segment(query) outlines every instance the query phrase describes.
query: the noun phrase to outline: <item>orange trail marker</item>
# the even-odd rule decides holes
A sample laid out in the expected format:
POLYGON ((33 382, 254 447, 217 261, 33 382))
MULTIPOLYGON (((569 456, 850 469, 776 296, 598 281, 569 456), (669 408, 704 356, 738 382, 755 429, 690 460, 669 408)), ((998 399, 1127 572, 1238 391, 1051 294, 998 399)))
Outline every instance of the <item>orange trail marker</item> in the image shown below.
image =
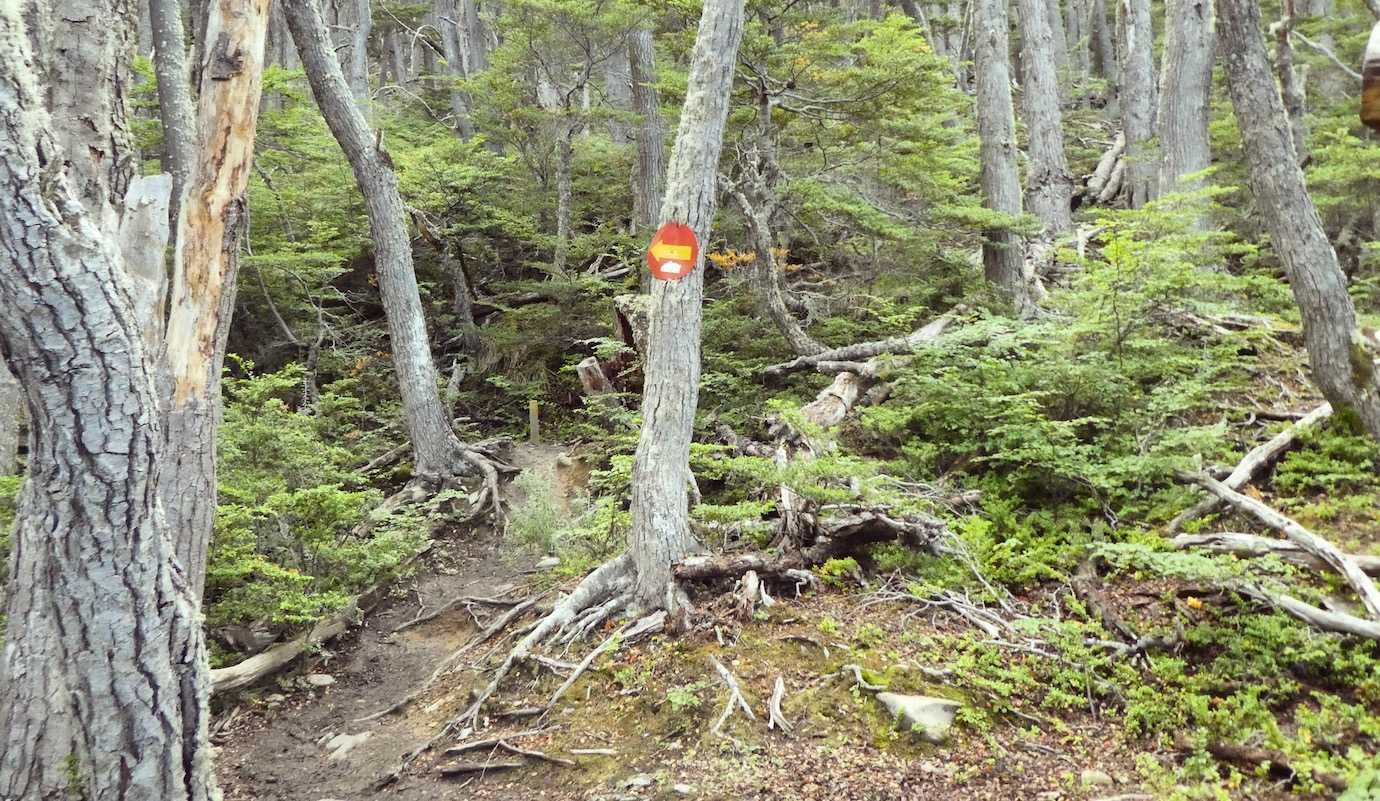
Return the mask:
POLYGON ((647 263, 653 277, 662 280, 680 280, 689 275, 697 263, 699 252, 699 245, 693 230, 684 224, 676 222, 668 222, 658 230, 647 250, 647 263))

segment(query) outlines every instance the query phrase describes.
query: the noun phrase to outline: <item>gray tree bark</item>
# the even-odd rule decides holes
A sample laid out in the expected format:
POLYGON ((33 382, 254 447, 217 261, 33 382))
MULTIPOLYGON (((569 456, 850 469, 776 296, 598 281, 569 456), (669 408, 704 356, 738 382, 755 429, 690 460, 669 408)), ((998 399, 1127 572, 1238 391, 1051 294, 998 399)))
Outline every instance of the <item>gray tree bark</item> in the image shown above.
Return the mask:
POLYGON ((557 206, 557 227, 555 251, 553 257, 553 272, 557 275, 564 275, 568 267, 569 246, 572 234, 573 196, 573 141, 581 126, 563 119, 557 127, 556 158, 557 206))
POLYGON ((446 64, 447 73, 452 80, 449 96, 455 131, 463 139, 468 139, 474 135, 475 131, 471 116, 471 101, 467 93, 460 86, 458 82, 468 77, 459 24, 460 10, 458 0, 437 0, 436 8, 443 54, 446 64))
POLYGON ((129 98, 134 86, 130 67, 137 44, 137 3, 127 0, 53 0, 31 3, 38 26, 29 32, 31 41, 38 43, 34 54, 40 69, 40 80, 52 118, 62 122, 55 132, 73 189, 89 211, 99 214, 102 227, 112 227, 120 215, 120 204, 138 165, 129 124, 129 98))
POLYGON ((633 465, 631 506, 632 524, 630 551, 637 573, 634 597, 637 604, 651 608, 676 608, 680 605, 671 571, 672 563, 700 548, 689 526, 688 486, 693 482, 689 461, 700 375, 704 256, 716 205, 717 172, 744 19, 744 0, 706 0, 698 30, 678 134, 667 172, 667 185, 660 221, 680 221, 694 230, 702 246, 692 273, 677 281, 652 280, 641 431, 633 465))
POLYGON ((217 499, 215 447, 220 405, 220 380, 235 297, 238 267, 237 251, 245 213, 244 196, 250 174, 261 93, 265 46, 271 0, 221 0, 208 6, 206 34, 210 42, 201 71, 198 159, 185 196, 179 223, 164 356, 165 419, 162 475, 157 487, 193 594, 201 598, 217 499))
POLYGON ((1123 126, 1126 138, 1127 196, 1131 208, 1139 208, 1150 199, 1157 182, 1156 154, 1154 150, 1155 122, 1155 83, 1153 37, 1150 0, 1122 0, 1121 17, 1123 56, 1120 100, 1123 126))
MULTIPOLYGON (((0 12, 0 206, 0 348, 21 380, 34 423, 26 484, 13 537, 5 645, 0 662, 0 798, 33 801, 52 799, 208 801, 216 797, 208 734, 209 674, 197 606, 177 565, 155 489, 159 466, 158 406, 136 319, 128 303, 113 229, 98 226, 100 215, 87 212, 53 165, 52 119, 43 105, 17 3, 2 3, 0 12)), ((93 107, 109 109, 110 99, 87 98, 93 107)))
POLYGON ((1092 73, 1092 3, 1088 0, 1069 0, 1067 15, 1067 31, 1070 49, 1070 77, 1073 83, 1082 84, 1092 73))
POLYGON ((1293 0, 1284 0, 1281 19, 1269 27, 1276 44, 1275 67, 1278 77, 1282 98, 1289 122, 1295 157, 1300 163, 1305 162, 1309 154, 1309 131, 1306 119, 1307 108, 1305 67, 1296 67, 1292 42, 1292 34, 1296 21, 1293 0))
POLYGON ((164 171, 171 174, 173 183, 169 210, 170 220, 175 222, 180 215, 181 202, 196 162, 197 133, 190 79, 187 63, 184 22, 181 13, 181 0, 148 0, 155 51, 153 56, 159 101, 159 111, 164 137, 162 166, 164 171))
POLYGON ((1169 0, 1157 120, 1160 154, 1156 195, 1201 188, 1202 181, 1180 182, 1182 177, 1207 169, 1210 165, 1209 119, 1213 68, 1216 47, 1215 18, 1212 0, 1169 0))
MULTIPOLYGON (((617 112, 624 114, 633 110, 633 103, 631 85, 631 67, 628 48, 623 47, 615 49, 602 65, 603 75, 604 97, 609 106, 617 112)), ((620 145, 631 140, 625 120, 618 118, 611 118, 608 123, 608 130, 611 141, 620 145)))
MULTIPOLYGON (((1007 7, 1004 0, 975 0, 977 97, 976 108, 980 141, 981 185, 986 207, 1015 217, 1022 213, 1021 191, 1017 168, 1014 113, 1011 92, 1007 7)), ((1034 301, 1024 274, 1023 238, 1006 227, 985 231, 983 249, 984 272, 988 281, 1011 302, 1018 315, 1025 316, 1034 311, 1034 301)))
POLYGON ((1060 98, 1067 94, 1066 89, 1071 73, 1071 65, 1067 31, 1059 0, 1047 0, 1041 4, 1046 20, 1046 24, 1049 29, 1051 46, 1049 54, 1053 57, 1056 86, 1060 98))
POLYGON ((477 0, 459 0, 460 15, 458 20, 462 36, 461 40, 467 74, 472 75, 487 69, 490 44, 477 0))
POLYGON ((649 229, 656 225, 662 198, 665 168, 665 129, 659 93, 656 87, 657 76, 653 35, 649 29, 638 28, 629 33, 628 40, 632 103, 639 118, 634 132, 637 153, 633 176, 633 220, 635 229, 649 229))
POLYGON ((730 195, 739 207, 747 224, 751 241, 756 257, 751 269, 753 288, 769 317, 795 353, 800 356, 811 356, 822 352, 826 349, 809 335, 791 313, 786 303, 782 279, 782 269, 776 258, 777 245, 770 224, 771 211, 759 198, 757 202, 749 199, 746 192, 736 187, 730 187, 730 195))
POLYGON ((1296 162, 1284 104, 1273 79, 1262 35, 1259 9, 1254 0, 1218 0, 1219 34, 1225 55, 1228 86, 1245 147, 1254 199, 1286 274, 1303 319, 1304 335, 1315 382, 1335 409, 1352 408, 1372 434, 1380 439, 1380 384, 1377 379, 1374 347, 1358 328, 1354 306, 1347 290, 1346 280, 1306 186, 1303 172, 1296 162))
POLYGON ((463 455, 442 404, 414 269, 405 211, 390 157, 369 127, 332 52, 327 29, 314 0, 283 0, 287 21, 319 108, 352 168, 364 197, 375 250, 375 268, 388 326, 405 421, 414 453, 414 473, 423 480, 440 481, 456 474, 463 455))
POLYGON ((1108 94, 1109 102, 1113 102, 1120 90, 1121 76, 1120 61, 1116 47, 1115 26, 1109 9, 1108 0, 1092 0, 1092 17, 1090 27, 1093 60, 1099 76, 1109 84, 1108 94))
POLYGON ((10 372, 2 357, 0 360, 0 476, 14 475, 18 470, 17 456, 18 452, 21 406, 23 402, 22 389, 17 380, 10 372))
POLYGON ((372 13, 370 0, 355 0, 356 12, 356 25, 352 33, 346 74, 349 88, 357 103, 363 108, 368 108, 370 97, 368 46, 372 30, 372 13))
POLYGON ((1024 67, 1023 108, 1029 140, 1026 197, 1029 208, 1044 224, 1047 232, 1056 236, 1072 230, 1071 200, 1075 181, 1067 166, 1064 141, 1057 64, 1054 52, 1058 47, 1047 23, 1048 9, 1057 6, 1057 0, 1018 0, 1021 34, 1025 49, 1024 67))

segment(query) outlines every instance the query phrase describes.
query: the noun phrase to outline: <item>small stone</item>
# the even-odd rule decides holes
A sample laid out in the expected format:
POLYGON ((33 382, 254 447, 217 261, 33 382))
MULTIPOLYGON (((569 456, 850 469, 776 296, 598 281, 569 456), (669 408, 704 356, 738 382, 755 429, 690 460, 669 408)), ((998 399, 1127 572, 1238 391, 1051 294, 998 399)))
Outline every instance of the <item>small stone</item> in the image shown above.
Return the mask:
POLYGON ((627 779, 622 783, 622 787, 627 788, 644 788, 652 786, 655 780, 650 774, 641 773, 633 776, 627 779))
POLYGON ((548 570, 553 569, 559 565, 561 561, 559 557, 553 556, 547 556, 536 563, 536 568, 540 570, 548 570))
POLYGON ((937 743, 943 740, 951 727, 956 713, 962 704, 950 699, 925 696, 880 692, 876 697, 888 710, 897 721, 902 729, 914 731, 927 741, 937 743))
POLYGON ((326 687, 334 684, 336 681, 335 677, 327 674, 309 674, 305 676, 306 683, 314 687, 326 687))
POLYGON ((328 760, 333 762, 340 761, 346 758, 351 750, 368 740, 373 732, 363 732, 355 735, 339 734, 330 739, 324 746, 329 752, 328 760))
POLYGON ((694 794, 694 789, 691 785, 683 783, 679 783, 672 786, 672 791, 676 794, 682 796, 689 796, 694 794))
POLYGON ((1114 779, 1106 772, 1096 769, 1086 769, 1081 772, 1080 777, 1081 783, 1085 786, 1098 786, 1102 787, 1111 786, 1115 783, 1114 779))
POLYGON ((277 693, 266 695, 264 698, 265 703, 272 705, 277 705, 286 701, 287 699, 285 695, 277 693))

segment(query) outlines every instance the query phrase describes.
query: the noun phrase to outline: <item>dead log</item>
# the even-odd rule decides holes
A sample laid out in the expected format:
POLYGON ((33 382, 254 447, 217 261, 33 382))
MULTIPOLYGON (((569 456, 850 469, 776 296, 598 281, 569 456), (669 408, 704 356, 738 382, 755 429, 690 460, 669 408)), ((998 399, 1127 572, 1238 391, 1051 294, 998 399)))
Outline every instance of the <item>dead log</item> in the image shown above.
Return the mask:
MULTIPOLYGON (((276 645, 235 665, 211 671, 211 694, 222 693, 248 687, 273 674, 295 661, 298 657, 343 634, 377 606, 392 578, 372 586, 356 597, 337 613, 319 622, 308 632, 290 641, 276 645)), ((411 564, 431 551, 435 543, 430 541, 404 564, 411 564)))
POLYGON ((1239 586, 1234 589, 1242 594, 1267 603, 1322 631, 1349 635, 1380 641, 1380 622, 1371 621, 1341 612, 1325 610, 1288 595, 1270 591, 1254 586, 1239 586))
MULTIPOLYGON (((1300 434, 1314 427, 1331 416, 1333 410, 1329 403, 1324 403, 1290 426, 1248 452, 1222 483, 1231 490, 1239 490, 1254 479, 1258 473, 1273 463, 1287 450, 1295 444, 1300 434)), ((1171 533, 1179 532, 1187 522, 1219 509, 1223 502, 1217 497, 1209 496, 1174 518, 1168 527, 1171 533)))
MULTIPOLYGON (((1245 768, 1254 769, 1261 765, 1266 765, 1271 776, 1290 781, 1302 775, 1289 762, 1286 754, 1273 750, 1211 740, 1206 747, 1207 752, 1219 760, 1236 764, 1245 768)), ((1315 781, 1335 791, 1342 792, 1348 788, 1348 781, 1343 777, 1314 768, 1308 775, 1315 781)), ((1186 736, 1181 734, 1176 739, 1176 744, 1179 749, 1185 751, 1196 750, 1186 736)))
POLYGON ((817 369, 820 364, 852 362, 862 362, 884 354, 907 354, 934 342, 957 317, 962 312, 962 308, 956 308, 907 335, 869 342, 860 343, 824 351, 818 354, 804 356, 766 368, 762 373, 762 378, 769 381, 778 380, 789 374, 817 369))
POLYGON ((1322 560, 1343 577, 1357 593, 1371 618, 1380 621, 1380 591, 1350 556, 1337 549, 1333 544, 1258 500, 1239 493, 1203 474, 1185 474, 1183 478, 1196 482, 1230 505, 1253 516, 1263 524, 1283 534, 1292 542, 1322 560))
POLYGON ((1116 167, 1122 160, 1126 145, 1125 135, 1119 132, 1113 144, 1101 157, 1093 173, 1087 180, 1085 196, 1094 199, 1099 198, 1111 178, 1116 167))
MULTIPOLYGON (((1322 570, 1329 569, 1326 562, 1293 542, 1245 533, 1220 532, 1205 534, 1180 534, 1171 541, 1177 549, 1199 548, 1215 552, 1247 557, 1261 557, 1273 554, 1286 562, 1311 569, 1322 570)), ((1348 554, 1363 572, 1372 577, 1380 577, 1380 556, 1361 554, 1348 554)))

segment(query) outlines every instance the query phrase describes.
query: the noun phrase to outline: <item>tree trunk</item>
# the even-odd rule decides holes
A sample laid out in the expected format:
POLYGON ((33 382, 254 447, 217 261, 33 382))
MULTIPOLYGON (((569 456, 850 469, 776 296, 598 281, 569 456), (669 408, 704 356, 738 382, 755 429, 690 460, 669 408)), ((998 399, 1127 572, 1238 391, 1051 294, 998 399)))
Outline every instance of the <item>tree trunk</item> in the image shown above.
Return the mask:
POLYGON ((459 0, 459 8, 460 14, 458 20, 462 37, 461 41, 467 75, 472 76, 488 68, 489 41, 485 33, 484 23, 480 16, 477 0, 459 0))
POLYGON ((396 374, 401 394, 405 423, 413 446, 415 475, 425 480, 439 480, 457 473, 459 447, 442 404, 414 269, 405 212, 391 160, 355 103, 340 68, 331 51, 328 33, 314 0, 283 0, 288 22, 316 102, 352 168, 364 197, 375 249, 375 269, 387 319, 396 374))
POLYGON ((1045 15, 1051 44, 1047 55, 1052 56, 1057 97, 1067 96, 1067 85, 1070 77, 1071 69, 1068 35, 1060 8, 1060 0, 1047 0, 1040 4, 1045 15))
POLYGON ((449 95, 455 130, 461 139, 469 139, 475 132, 471 117, 469 95, 460 87, 459 82, 468 77, 461 41, 460 29, 457 21, 461 13, 456 0, 438 0, 436 14, 438 18, 442 52, 446 62, 446 70, 451 80, 449 95))
POLYGON ((706 0, 700 21, 676 143, 667 171, 667 188, 659 220, 681 222, 693 229, 702 246, 691 274, 677 281, 653 280, 642 409, 644 417, 633 466, 631 553, 637 572, 635 601, 650 608, 677 607, 680 601, 673 597, 672 563, 699 548, 689 524, 687 487, 693 480, 688 463, 698 398, 704 277, 703 263, 716 203, 717 170, 744 21, 744 0, 706 0))
POLYGON ((557 129, 556 155, 557 221, 556 243, 553 258, 553 273, 560 276, 567 272, 569 248, 572 232, 573 196, 573 140, 580 128, 575 123, 562 119, 557 129))
POLYGON ((105 228, 113 230, 125 192, 137 169, 137 158, 129 125, 129 96, 133 88, 130 65, 137 45, 137 4, 131 0, 56 0, 34 4, 40 28, 30 32, 31 40, 39 43, 35 56, 50 115, 61 123, 54 133, 67 164, 67 175, 78 198, 105 228))
POLYGON ((215 448, 220 406, 220 380, 236 291, 238 243, 245 215, 244 196, 250 174, 261 93, 264 52, 271 0, 221 0, 209 6, 206 34, 210 43, 201 72, 198 160, 183 205, 178 235, 165 348, 165 382, 164 459, 158 489, 191 590, 201 598, 217 499, 215 448))
POLYGON ((1292 44, 1292 33, 1295 25, 1294 0, 1283 0, 1282 18, 1270 27, 1270 33, 1274 36, 1276 43, 1275 67, 1279 82, 1281 94, 1289 123, 1295 158, 1301 164, 1305 162, 1309 154, 1309 132, 1305 115, 1307 110, 1305 68, 1296 68, 1292 44))
MULTIPOLYGON (((622 47, 617 49, 604 61, 603 70, 605 99, 617 115, 626 114, 634 108, 631 91, 631 67, 628 48, 622 47)), ((631 138, 625 122, 621 116, 615 116, 608 121, 608 130, 611 141, 619 146, 629 142, 631 138)))
POLYGON ((1120 92, 1121 75, 1120 62, 1116 48, 1115 26, 1109 11, 1108 0, 1092 0, 1092 16, 1090 31, 1093 54, 1098 75, 1109 84, 1107 92, 1109 106, 1113 105, 1114 99, 1120 92))
POLYGON ((782 285, 781 270, 775 255, 777 249, 770 222, 770 212, 763 208, 763 203, 750 201, 743 189, 733 188, 730 194, 740 209, 747 224, 756 258, 751 269, 753 288, 769 316, 797 356, 808 356, 822 353, 826 349, 809 335, 791 313, 786 303, 782 285))
MULTIPOLYGON (((25 388, 33 429, 26 484, 13 537, 5 645, 0 662, 0 726, 6 741, 0 752, 0 798, 201 801, 216 798, 208 733, 209 675, 197 606, 176 563, 154 488, 159 466, 158 406, 136 319, 126 301, 113 229, 97 226, 100 215, 85 212, 64 178, 48 167, 57 147, 48 134, 52 124, 30 69, 30 48, 15 3, 0 4, 0 54, 6 90, 0 94, 0 293, 0 347, 25 388)), ((111 100, 90 95, 87 107, 112 113, 111 100)))
POLYGON ((1067 166, 1057 74, 1057 61, 1052 54, 1058 45, 1051 36, 1046 9, 1057 5, 1057 0, 1019 0, 1019 12, 1025 53, 1024 68, 1023 107, 1029 140, 1026 198, 1030 209, 1044 224, 1047 233, 1057 236, 1072 230, 1071 200, 1075 181, 1067 166))
POLYGON ((17 461, 20 421, 20 411, 22 400, 22 389, 17 380, 10 372, 3 359, 0 357, 0 477, 16 474, 18 467, 17 461))
POLYGON ((1360 116, 1363 123, 1380 134, 1380 22, 1377 22, 1372 31, 1365 54, 1363 64, 1363 83, 1360 116))
POLYGON ((1070 80, 1075 85, 1082 85, 1092 73, 1092 53, 1091 49, 1092 35, 1092 5, 1090 0, 1069 0, 1067 31, 1071 50, 1070 63, 1070 80))
POLYGON ((1304 176, 1295 159, 1284 105, 1271 74, 1261 31, 1259 10, 1254 0, 1218 0, 1219 33, 1225 54, 1229 90, 1244 143, 1255 204, 1265 221, 1274 248, 1284 268, 1303 318, 1304 334, 1314 379, 1335 409, 1353 408, 1371 433, 1380 439, 1380 387, 1377 383, 1374 350, 1357 326, 1354 307, 1346 286, 1346 280, 1306 186, 1304 176))
MULTIPOLYGON (((372 30, 372 13, 370 0, 354 0, 357 19, 351 38, 348 63, 348 68, 345 72, 348 82, 349 91, 361 108, 368 108, 370 101, 369 69, 368 46, 372 30)), ((290 0, 282 0, 286 4, 290 0)))
POLYGON ((1123 127, 1126 137, 1127 185, 1130 208, 1139 208, 1150 199, 1157 180, 1154 146, 1155 75, 1150 0, 1122 0, 1122 37, 1123 51, 1121 105, 1123 127))
MULTIPOLYGON (((655 84, 657 79, 653 36, 649 29, 637 28, 628 35, 628 44, 633 107, 638 117, 634 134, 637 151, 633 174, 633 230, 647 230, 655 226, 661 203, 665 168, 664 153, 665 131, 659 94, 655 84)), ((642 287, 649 287, 646 271, 640 271, 642 287)))
MULTIPOLYGON (((1017 169, 1014 114, 1011 93, 1007 7, 1004 0, 975 0, 977 97, 976 108, 981 148, 981 185, 986 206, 992 210, 1016 217, 1022 213, 1021 189, 1017 169)), ((983 256, 985 274, 988 281, 1011 302, 1018 315, 1026 316, 1035 308, 1025 276, 1022 238, 1007 227, 989 229, 984 233, 983 256)))
POLYGON ((153 58, 157 82, 160 118, 164 135, 162 168, 171 175, 173 183, 169 210, 170 220, 175 223, 179 217, 182 199, 196 162, 197 133, 190 79, 187 63, 184 24, 181 13, 181 0, 148 0, 155 49, 153 58))
POLYGON ((1190 191, 1201 188, 1203 181, 1180 182, 1181 177, 1203 171, 1210 166, 1209 118, 1216 39, 1213 0, 1170 0, 1166 20, 1166 29, 1157 121, 1160 145, 1160 157, 1156 195, 1180 191, 1190 191))

